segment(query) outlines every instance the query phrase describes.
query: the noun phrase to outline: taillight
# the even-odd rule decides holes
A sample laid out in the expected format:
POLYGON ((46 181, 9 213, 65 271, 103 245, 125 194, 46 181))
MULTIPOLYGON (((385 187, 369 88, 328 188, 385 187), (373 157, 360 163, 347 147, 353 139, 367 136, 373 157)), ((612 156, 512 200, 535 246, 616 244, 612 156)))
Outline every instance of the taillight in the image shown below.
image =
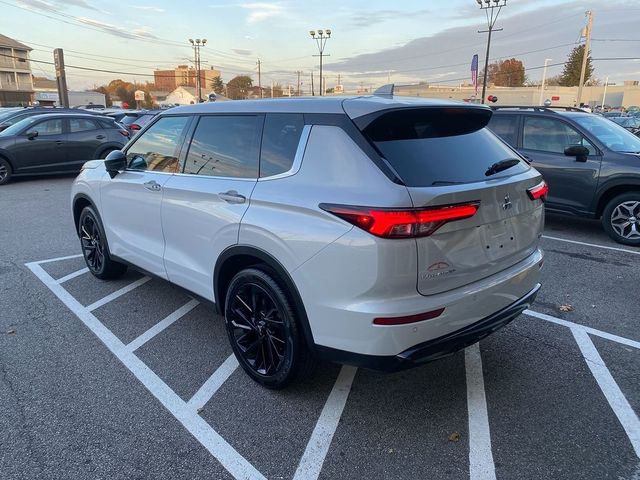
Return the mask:
POLYGON ((549 188, 545 181, 541 181, 540 183, 528 189, 527 192, 531 200, 541 199, 544 202, 548 193, 549 188))
POLYGON ((471 217, 476 213, 479 207, 479 202, 449 205, 428 208, 414 209, 387 209, 367 207, 320 204, 321 208, 374 235, 385 238, 409 238, 429 236, 446 223, 471 217))
POLYGON ((383 317, 375 318, 372 324, 379 325, 383 325, 387 326, 396 325, 401 325, 418 322, 426 320, 435 318, 439 316, 445 311, 444 307, 439 309, 414 315, 398 317, 383 317))
POLYGON ((137 131, 141 129, 141 127, 137 124, 134 123, 129 125, 129 129, 132 130, 137 131))
POLYGON ((129 138, 130 134, 127 130, 118 130, 119 133, 123 136, 129 138))

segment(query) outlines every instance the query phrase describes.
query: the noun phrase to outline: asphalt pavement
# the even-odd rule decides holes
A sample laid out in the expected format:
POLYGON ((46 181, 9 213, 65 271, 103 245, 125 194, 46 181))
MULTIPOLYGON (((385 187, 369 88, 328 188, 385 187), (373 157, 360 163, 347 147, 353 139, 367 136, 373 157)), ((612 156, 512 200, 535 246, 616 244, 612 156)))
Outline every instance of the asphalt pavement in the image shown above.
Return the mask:
POLYGON ((542 245, 546 252, 541 292, 531 310, 475 347, 418 368, 391 375, 322 363, 312 379, 283 391, 262 390, 241 371, 231 354, 221 318, 182 289, 132 270, 115 282, 101 282, 85 272, 69 209, 71 176, 17 180, 0 188, 0 479, 206 479, 247 478, 348 479, 640 479, 640 335, 638 331, 640 249, 615 244, 604 233, 597 222, 549 215, 542 245))

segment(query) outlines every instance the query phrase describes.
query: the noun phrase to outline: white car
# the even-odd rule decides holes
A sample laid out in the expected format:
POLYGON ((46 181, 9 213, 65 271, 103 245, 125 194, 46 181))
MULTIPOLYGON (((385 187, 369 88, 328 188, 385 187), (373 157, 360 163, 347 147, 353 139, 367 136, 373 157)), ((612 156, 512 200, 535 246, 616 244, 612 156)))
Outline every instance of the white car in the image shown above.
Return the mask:
POLYGON ((308 373, 317 358, 385 370, 397 370, 445 356, 478 341, 519 315, 535 299, 543 256, 538 244, 543 227, 546 186, 539 173, 485 127, 493 112, 484 106, 376 94, 368 97, 291 99, 209 103, 175 108, 156 116, 125 148, 102 161, 89 161, 73 184, 72 211, 87 265, 96 278, 107 279, 123 274, 128 264, 176 284, 213 303, 224 316, 230 342, 241 366, 253 379, 270 388, 280 388, 308 373))

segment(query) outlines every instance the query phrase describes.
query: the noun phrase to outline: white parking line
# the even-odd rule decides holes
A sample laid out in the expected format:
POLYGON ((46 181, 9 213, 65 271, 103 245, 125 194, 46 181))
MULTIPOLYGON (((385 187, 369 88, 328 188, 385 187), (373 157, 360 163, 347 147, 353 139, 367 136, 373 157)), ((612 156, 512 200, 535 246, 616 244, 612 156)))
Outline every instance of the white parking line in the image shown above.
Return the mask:
POLYGON ((294 476, 294 480, 302 479, 307 480, 316 480, 319 476, 325 459, 348 397, 357 369, 351 366, 343 366, 321 413, 294 476))
POLYGON ((133 352, 165 329, 188 313, 200 303, 197 300, 193 299, 172 313, 136 338, 126 346, 127 350, 133 352))
POLYGON ((571 331, 594 377, 601 389, 608 402, 628 436, 638 458, 640 459, 640 420, 632 408, 617 384, 606 366, 588 334, 584 329, 573 327, 571 331))
POLYGON ((147 282, 151 280, 151 277, 145 276, 130 284, 114 292, 91 304, 85 307, 87 310, 92 311, 106 304, 131 291, 147 282))
POLYGON ((221 386, 231 375, 235 371, 239 365, 235 356, 232 353, 215 371, 211 376, 194 395, 187 403, 189 407, 196 411, 203 408, 221 386))
POLYGON ((79 270, 71 273, 63 277, 56 280, 58 284, 60 284, 65 283, 65 282, 83 274, 89 272, 89 269, 85 267, 85 268, 79 270))
POLYGON ((42 260, 37 262, 33 262, 31 263, 38 264, 43 264, 50 263, 58 261, 66 260, 81 257, 84 255, 80 254, 76 254, 74 255, 64 256, 50 259, 42 260))
POLYGON ((564 242, 569 243, 592 247, 622 252, 638 255, 640 255, 640 251, 631 250, 622 248, 608 246, 596 244, 567 239, 556 237, 544 235, 543 234, 542 238, 564 242))
POLYGON ((469 436, 469 468, 471 480, 496 480, 495 467, 492 452, 490 431, 485 393, 481 354, 479 344, 477 343, 465 349, 465 362, 467 393, 469 436))
POLYGON ((639 349, 640 349, 640 342, 623 337, 569 321, 565 320, 549 315, 529 310, 525 310, 523 313, 527 315, 570 328, 579 328, 592 335, 598 336, 615 342, 639 349))
POLYGON ((103 343, 133 374, 147 389, 221 464, 231 475, 238 479, 267 479, 228 443, 203 419, 196 413, 165 383, 133 353, 105 326, 88 309, 82 305, 47 273, 36 261, 26 265, 103 343))

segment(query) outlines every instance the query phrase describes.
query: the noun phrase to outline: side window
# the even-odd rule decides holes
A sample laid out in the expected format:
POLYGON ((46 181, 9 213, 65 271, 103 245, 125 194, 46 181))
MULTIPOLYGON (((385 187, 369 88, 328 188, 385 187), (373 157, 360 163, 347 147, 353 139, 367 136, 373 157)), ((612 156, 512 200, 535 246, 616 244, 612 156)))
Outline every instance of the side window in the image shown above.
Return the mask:
POLYGON ((183 132, 189 117, 168 117, 162 118, 136 139, 127 151, 128 169, 167 172, 177 172, 179 168, 178 155, 183 132))
POLYGON ((259 142, 262 125, 262 117, 253 115, 220 115, 218 116, 205 116, 201 117, 195 131, 186 160, 184 173, 202 175, 225 177, 258 178, 258 162, 259 142))
POLYGON ((302 114, 266 114, 264 128, 262 137, 260 161, 260 178, 276 175, 291 170, 304 125, 304 119, 302 114))
POLYGON ((70 129, 70 133, 74 133, 86 131, 94 130, 98 129, 97 125, 91 120, 86 119, 71 118, 69 121, 70 129))
POLYGON ((542 117, 527 116, 524 121, 523 134, 523 148, 527 149, 543 151, 553 153, 564 154, 564 149, 571 145, 583 145, 589 149, 589 154, 592 155, 596 153, 595 147, 578 132, 567 124, 559 120, 542 117))
POLYGON ((38 132, 38 136, 58 135, 62 134, 62 119, 53 119, 41 122, 33 126, 28 128, 28 132, 38 132))
POLYGON ((514 147, 516 146, 517 136, 517 131, 516 131, 518 119, 518 115, 498 115, 494 114, 491 119, 488 125, 489 129, 509 144, 514 147))

